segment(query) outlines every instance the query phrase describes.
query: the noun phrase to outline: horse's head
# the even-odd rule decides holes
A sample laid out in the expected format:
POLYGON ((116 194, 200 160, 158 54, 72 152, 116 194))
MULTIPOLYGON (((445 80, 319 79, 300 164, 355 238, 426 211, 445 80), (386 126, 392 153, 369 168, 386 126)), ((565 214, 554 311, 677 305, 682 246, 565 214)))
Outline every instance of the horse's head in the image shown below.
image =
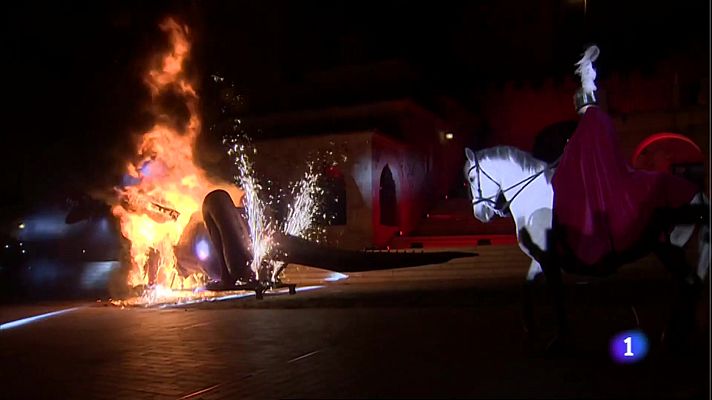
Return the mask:
POLYGON ((500 182, 496 175, 498 171, 490 169, 486 171, 483 169, 482 160, 470 149, 466 147, 465 151, 467 159, 464 170, 466 178, 469 184, 469 193, 472 201, 474 217, 482 222, 487 223, 495 216, 507 216, 509 212, 506 198, 500 182))

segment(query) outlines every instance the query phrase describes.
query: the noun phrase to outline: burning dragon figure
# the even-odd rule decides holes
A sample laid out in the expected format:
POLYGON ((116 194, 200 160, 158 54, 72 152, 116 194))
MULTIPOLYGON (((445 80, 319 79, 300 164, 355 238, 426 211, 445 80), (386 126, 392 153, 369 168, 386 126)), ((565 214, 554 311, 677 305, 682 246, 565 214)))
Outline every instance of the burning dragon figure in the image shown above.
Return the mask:
POLYGON ((291 213, 281 233, 265 220, 265 205, 259 197, 260 186, 255 180, 248 154, 243 147, 233 145, 228 151, 239 171, 233 184, 210 177, 194 160, 195 145, 201 126, 198 110, 198 97, 188 76, 183 67, 190 54, 189 28, 169 18, 159 26, 170 38, 170 46, 165 53, 155 59, 144 80, 151 93, 152 102, 149 108, 154 117, 154 127, 141 135, 134 160, 128 162, 124 182, 112 200, 112 212, 119 220, 122 234, 130 243, 129 287, 151 292, 189 291, 203 287, 233 289, 241 285, 260 294, 265 289, 279 284, 279 272, 289 263, 299 263, 343 272, 439 263, 455 257, 471 256, 471 253, 386 254, 351 252, 324 247, 306 240, 302 232, 312 223, 313 199, 316 194, 314 176, 307 174, 293 206, 301 212, 291 213), (182 117, 173 115, 162 100, 167 96, 182 101, 188 113, 182 117), (219 282, 210 284, 211 267, 218 270, 219 282), (218 254, 208 261, 207 253, 218 254))

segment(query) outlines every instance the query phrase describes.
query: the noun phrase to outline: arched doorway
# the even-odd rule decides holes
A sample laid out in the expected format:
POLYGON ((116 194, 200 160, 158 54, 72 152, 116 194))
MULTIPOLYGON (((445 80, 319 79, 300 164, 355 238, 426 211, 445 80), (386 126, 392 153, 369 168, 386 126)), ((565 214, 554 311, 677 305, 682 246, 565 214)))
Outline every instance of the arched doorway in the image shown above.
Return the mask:
POLYGON ((387 164, 383 169, 380 178, 379 194, 380 214, 380 224, 388 226, 398 226, 397 209, 396 187, 391 170, 387 164))

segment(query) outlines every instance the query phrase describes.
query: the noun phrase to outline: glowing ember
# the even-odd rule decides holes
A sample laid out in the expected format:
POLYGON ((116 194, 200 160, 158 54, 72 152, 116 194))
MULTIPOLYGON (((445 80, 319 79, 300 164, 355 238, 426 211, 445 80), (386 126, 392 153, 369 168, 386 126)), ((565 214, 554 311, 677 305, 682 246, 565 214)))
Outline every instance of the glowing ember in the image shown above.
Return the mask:
POLYGON ((197 96, 183 69, 190 52, 188 29, 169 18, 159 27, 170 36, 171 48, 145 76, 145 82, 151 90, 153 102, 151 109, 156 121, 152 129, 142 135, 137 151, 136 161, 127 165, 129 181, 138 183, 117 190, 120 203, 111 209, 120 221, 122 233, 130 242, 131 267, 128 278, 128 284, 133 287, 140 286, 152 288, 150 293, 145 293, 147 303, 155 302, 160 297, 170 297, 170 291, 196 288, 207 280, 207 275, 201 270, 189 272, 178 269, 174 248, 193 215, 200 210, 205 195, 214 189, 221 188, 228 191, 237 203, 242 195, 240 191, 232 186, 211 181, 203 170, 196 165, 193 158, 193 150, 200 127, 197 96), (181 100, 190 114, 187 121, 177 121, 170 112, 161 106, 160 97, 171 95, 181 100))
POLYGON ((199 289, 189 290, 172 290, 164 288, 161 286, 156 286, 151 290, 147 290, 140 296, 121 301, 112 301, 112 304, 123 307, 146 306, 160 305, 165 308, 168 305, 180 306, 203 302, 218 301, 233 298, 246 297, 255 294, 251 291, 212 291, 199 289))

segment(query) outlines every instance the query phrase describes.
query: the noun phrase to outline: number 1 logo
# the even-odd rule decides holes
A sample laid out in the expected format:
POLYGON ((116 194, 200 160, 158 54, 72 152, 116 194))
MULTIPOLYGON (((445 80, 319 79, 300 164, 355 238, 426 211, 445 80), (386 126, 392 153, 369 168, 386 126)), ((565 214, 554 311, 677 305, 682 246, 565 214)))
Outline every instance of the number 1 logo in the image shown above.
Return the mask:
POLYGON ((648 350, 648 341, 646 336, 641 330, 630 330, 628 331, 620 332, 611 339, 609 348, 611 357, 616 363, 627 364, 639 362, 646 357, 648 350))
POLYGON ((623 340, 626 345, 626 351, 623 355, 626 357, 633 357, 634 355, 634 353, 632 351, 632 338, 633 337, 629 336, 623 340))

